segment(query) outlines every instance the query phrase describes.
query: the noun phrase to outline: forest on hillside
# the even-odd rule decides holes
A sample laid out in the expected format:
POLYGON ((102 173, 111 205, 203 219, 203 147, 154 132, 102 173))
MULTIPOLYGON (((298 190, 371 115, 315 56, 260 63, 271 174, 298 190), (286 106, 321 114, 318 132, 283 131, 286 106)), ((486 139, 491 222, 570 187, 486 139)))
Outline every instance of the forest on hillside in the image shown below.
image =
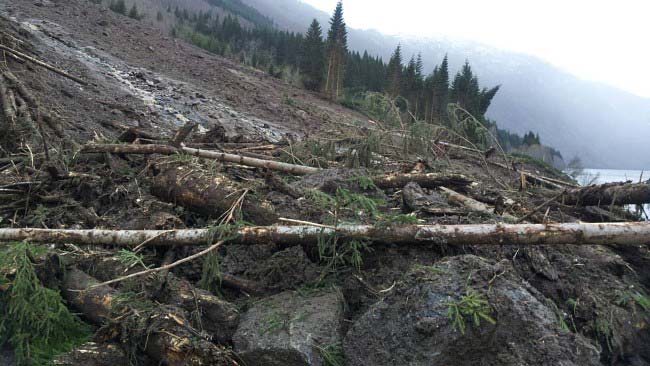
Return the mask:
MULTIPOLYGON (((209 0, 210 4, 228 11, 224 17, 209 11, 192 12, 169 4, 165 10, 174 21, 171 34, 189 41, 199 47, 261 70, 295 85, 321 94, 327 98, 373 117, 372 109, 368 104, 374 93, 380 93, 394 103, 408 121, 421 121, 451 125, 454 118, 448 109, 450 104, 458 106, 475 118, 478 124, 463 126, 473 143, 483 144, 486 139, 482 138, 488 130, 506 150, 541 144, 539 136, 532 131, 523 136, 498 128, 497 123, 485 116, 492 100, 499 91, 500 86, 486 87, 481 85, 468 60, 456 75, 450 75, 447 56, 428 75, 423 68, 423 60, 420 54, 406 57, 399 44, 387 63, 381 57, 349 49, 342 3, 338 3, 326 30, 315 18, 304 34, 280 30, 274 27, 272 20, 238 0, 209 0)), ((134 4, 128 12, 125 0, 118 0, 110 5, 111 9, 136 19, 138 12, 134 4)), ((550 148, 552 154, 561 158, 560 152, 550 148)), ((162 20, 164 15, 159 12, 157 19, 162 20)))

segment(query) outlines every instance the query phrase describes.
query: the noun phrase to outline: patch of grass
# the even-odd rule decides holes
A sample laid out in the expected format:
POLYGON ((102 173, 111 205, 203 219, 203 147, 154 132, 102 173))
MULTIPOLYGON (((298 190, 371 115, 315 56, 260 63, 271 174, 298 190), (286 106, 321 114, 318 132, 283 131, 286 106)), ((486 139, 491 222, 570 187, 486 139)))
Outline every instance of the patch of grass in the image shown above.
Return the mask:
POLYGON ((31 259, 34 253, 31 246, 26 243, 12 244, 6 249, 0 252, 0 269, 6 270, 10 269, 11 275, 0 272, 0 344, 7 343, 14 349, 18 365, 48 365, 55 355, 67 352, 90 338, 91 332, 89 327, 68 310, 59 292, 44 287, 37 276, 31 259))
POLYGON ((377 187, 374 183, 373 179, 371 177, 365 176, 356 176, 348 179, 349 182, 358 183, 361 189, 364 190, 372 190, 377 189, 377 187))
POLYGON ((262 326, 260 330, 260 335, 262 335, 276 331, 283 328, 286 322, 284 321, 279 313, 275 313, 270 315, 269 315, 263 319, 264 324, 262 326))
POLYGON ((612 352, 614 347, 613 340, 613 333, 610 322, 607 319, 599 318, 595 322, 595 330, 599 338, 604 339, 609 352, 612 352))
POLYGON ((170 156, 170 160, 175 163, 189 163, 193 161, 194 157, 192 155, 184 153, 177 153, 170 156))
POLYGON ((650 313, 650 296, 645 295, 638 292, 632 295, 633 300, 634 299, 638 306, 639 306, 646 312, 650 313))
POLYGON ((493 312, 493 310, 486 298, 482 295, 475 292, 471 289, 467 287, 466 294, 457 301, 447 303, 448 309, 448 316, 452 323, 453 330, 459 330, 464 335, 467 328, 466 322, 468 321, 476 327, 480 326, 482 320, 486 321, 491 324, 496 324, 496 320, 489 315, 493 312))
POLYGON ((316 346, 320 354, 323 359, 323 366, 345 366, 345 358, 343 350, 342 345, 337 343, 332 344, 321 346, 316 346))
POLYGON ((379 228, 385 228, 396 225, 414 225, 420 222, 415 213, 410 214, 386 215, 382 215, 376 223, 375 226, 379 228))

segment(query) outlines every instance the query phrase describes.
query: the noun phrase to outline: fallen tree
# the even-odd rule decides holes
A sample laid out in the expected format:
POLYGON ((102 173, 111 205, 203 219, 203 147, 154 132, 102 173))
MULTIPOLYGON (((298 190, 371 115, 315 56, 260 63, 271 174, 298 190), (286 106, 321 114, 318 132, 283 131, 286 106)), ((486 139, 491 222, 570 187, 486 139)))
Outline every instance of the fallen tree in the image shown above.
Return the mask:
POLYGON ((373 177, 373 181, 376 186, 383 189, 392 188, 401 188, 413 181, 423 188, 434 188, 442 186, 465 187, 470 185, 474 182, 464 175, 456 174, 426 173, 421 174, 403 174, 389 175, 373 177))
POLYGON ((613 183, 607 183, 609 184, 597 185, 568 190, 566 194, 561 197, 560 201, 567 205, 587 206, 618 205, 645 204, 650 203, 650 184, 644 183, 631 184, 613 183))
POLYGON ((321 169, 316 168, 274 161, 260 159, 225 153, 184 147, 179 148, 169 145, 156 144, 142 145, 114 144, 90 144, 84 146, 81 151, 87 153, 102 153, 139 154, 154 154, 173 155, 178 153, 182 153, 198 157, 239 164, 254 167, 280 171, 298 175, 304 175, 314 173, 321 169))
MULTIPOLYGON (((268 245, 272 243, 285 247, 317 242, 319 237, 336 234, 340 237, 389 243, 399 245, 437 244, 458 245, 644 245, 650 243, 650 223, 640 222, 626 223, 570 223, 548 224, 485 224, 463 225, 408 225, 400 226, 340 225, 335 229, 326 227, 300 226, 242 227, 233 237, 233 241, 248 245, 257 244, 268 245)), ((19 241, 28 241, 32 243, 66 243, 82 245, 108 245, 124 247, 133 247, 143 244, 147 246, 187 246, 206 245, 212 242, 214 235, 214 229, 154 230, 68 230, 62 229, 8 228, 0 230, 0 241, 6 242, 19 241)))
MULTIPOLYGON (((473 211, 489 214, 499 215, 495 210, 495 209, 482 202, 476 200, 470 197, 461 194, 445 187, 440 187, 441 192, 447 197, 450 203, 454 203, 458 205, 466 207, 473 211)), ((503 213, 499 216, 511 220, 516 222, 517 218, 507 213, 503 213)))
MULTIPOLYGON (((171 155, 183 153, 198 157, 239 164, 254 167, 284 172, 297 175, 304 175, 316 173, 323 169, 317 168, 249 157, 245 156, 185 147, 177 148, 171 145, 157 144, 138 145, 134 144, 90 144, 84 146, 80 151, 84 153, 144 154, 154 154, 171 155)), ((468 177, 458 174, 425 173, 423 174, 392 174, 373 177, 374 184, 380 188, 400 188, 411 182, 415 182, 424 188, 433 188, 441 186, 466 187, 474 182, 468 177)))
MULTIPOLYGON (((120 300, 121 293, 108 286, 92 287, 99 283, 96 279, 77 269, 71 269, 66 272, 62 286, 62 292, 67 302, 81 312, 85 318, 98 325, 112 324, 113 318, 119 316, 119 327, 126 330, 126 338, 142 339, 136 346, 142 347, 149 356, 161 364, 173 366, 208 365, 236 365, 230 352, 201 337, 200 332, 191 327, 184 311, 171 307, 156 307, 152 302, 148 309, 131 309, 130 304, 120 300), (129 324, 136 325, 141 328, 128 329, 129 324), (138 336, 137 332, 144 332, 138 336)), ((120 333, 116 328, 115 332, 107 331, 108 334, 120 333)))
POLYGON ((277 215, 267 208, 251 195, 246 195, 240 200, 243 190, 227 185, 227 179, 219 178, 212 178, 195 172, 185 167, 177 167, 160 174, 153 179, 151 190, 152 194, 161 199, 214 218, 218 218, 229 210, 235 205, 241 205, 241 212, 246 220, 256 224, 267 225, 277 222, 277 215))

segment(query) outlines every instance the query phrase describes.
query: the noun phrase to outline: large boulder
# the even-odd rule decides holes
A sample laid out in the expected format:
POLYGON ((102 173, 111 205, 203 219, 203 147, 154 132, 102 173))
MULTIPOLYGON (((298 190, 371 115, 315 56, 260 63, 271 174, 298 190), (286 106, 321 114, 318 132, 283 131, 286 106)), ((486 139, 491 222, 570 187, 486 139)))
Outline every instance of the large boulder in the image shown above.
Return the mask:
POLYGON ((332 290, 304 296, 297 292, 284 292, 266 299, 256 304, 243 315, 233 339, 235 350, 247 366, 319 366, 324 365, 322 350, 341 343, 341 327, 344 314, 343 300, 339 290, 332 290))
POLYGON ((431 267, 416 266, 405 277, 383 300, 376 303, 352 325, 344 340, 344 351, 349 366, 373 365, 377 366, 400 365, 420 366, 449 365, 599 365, 599 350, 582 337, 563 330, 559 321, 557 308, 517 275, 507 260, 494 264, 476 256, 467 255, 455 257, 431 267), (449 315, 450 310, 458 309, 464 318, 449 315), (463 299, 473 303, 462 304, 463 299))

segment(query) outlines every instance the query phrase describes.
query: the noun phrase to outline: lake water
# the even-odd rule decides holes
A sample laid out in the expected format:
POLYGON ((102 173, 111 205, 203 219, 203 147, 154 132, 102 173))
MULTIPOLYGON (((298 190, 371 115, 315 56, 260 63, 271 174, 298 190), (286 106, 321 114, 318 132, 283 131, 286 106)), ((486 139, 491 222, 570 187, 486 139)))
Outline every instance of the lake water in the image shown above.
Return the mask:
POLYGON ((602 169, 584 169, 582 173, 577 180, 580 185, 599 184, 615 182, 627 182, 625 181, 639 182, 641 177, 643 176, 642 180, 646 181, 650 179, 650 172, 644 172, 640 170, 624 170, 602 169))
MULTIPOLYGON (((581 175, 576 179, 580 185, 599 184, 630 181, 637 183, 640 181, 648 181, 650 178, 650 172, 647 172, 639 170, 624 170, 602 169, 584 169, 581 175)), ((645 205, 644 207, 646 215, 650 215, 650 205, 645 205)), ((636 207, 632 204, 629 208, 631 212, 636 212, 636 207)))

